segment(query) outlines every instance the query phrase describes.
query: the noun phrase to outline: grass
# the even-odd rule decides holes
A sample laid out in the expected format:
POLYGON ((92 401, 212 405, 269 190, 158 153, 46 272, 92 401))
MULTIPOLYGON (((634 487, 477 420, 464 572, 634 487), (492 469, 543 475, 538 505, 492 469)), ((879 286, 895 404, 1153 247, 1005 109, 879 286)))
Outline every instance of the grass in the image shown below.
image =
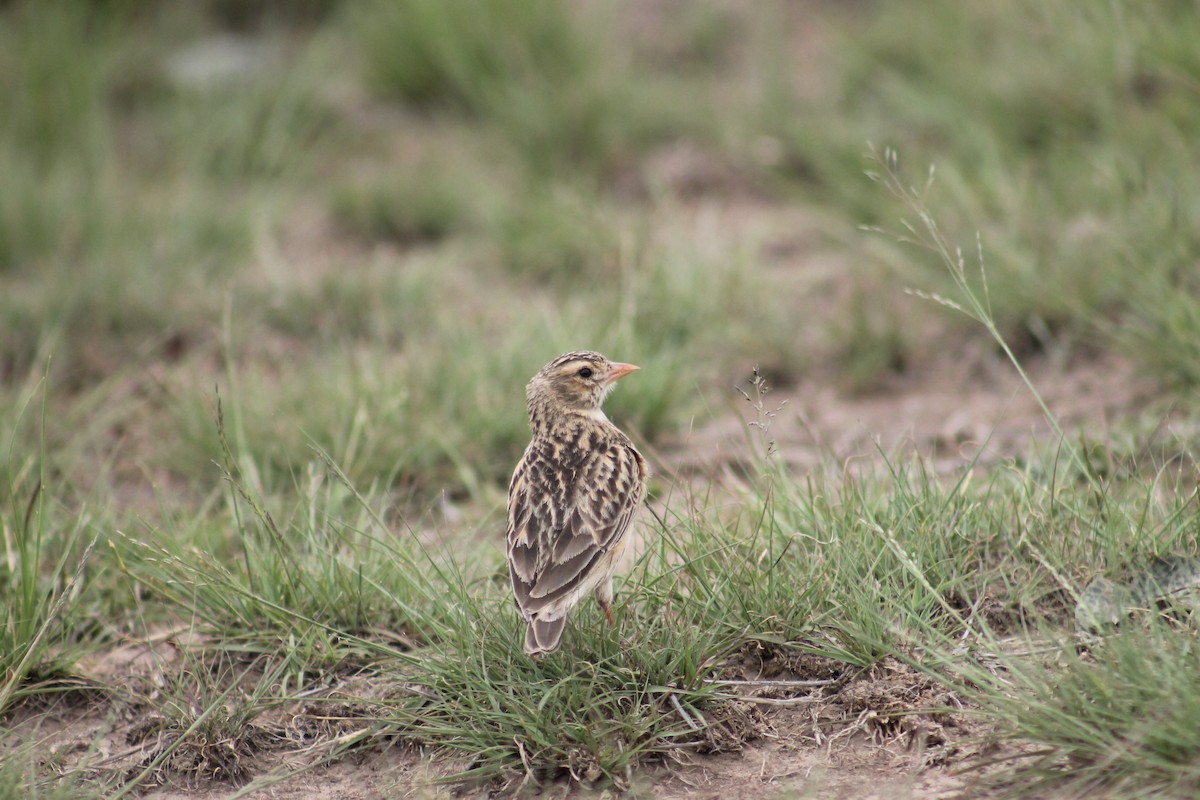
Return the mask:
MULTIPOLYGON (((563 777, 628 786, 633 765, 681 748, 703 752, 716 746, 727 712, 725 678, 739 676, 735 654, 749 647, 817 654, 852 671, 967 639, 973 652, 998 645, 1000 634, 1037 637, 1071 619, 1072 592, 1094 569, 1114 573, 1142 556, 1186 549, 1195 523, 1192 496, 1158 492, 1134 479, 1120 485, 1136 495, 1096 497, 1090 485, 1065 469, 1050 486, 1036 472, 1002 471, 976 486, 964 475, 948 487, 920 463, 877 462, 885 471, 796 483, 768 456, 743 503, 731 512, 698 500, 669 506, 665 526, 652 525, 643 551, 623 587, 616 630, 587 605, 578 612, 562 653, 538 665, 519 656, 519 621, 510 609, 498 550, 490 545, 466 556, 385 523, 375 499, 358 494, 338 472, 310 479, 300 511, 282 517, 232 475, 230 515, 240 520, 240 556, 219 562, 194 552, 160 552, 179 533, 163 531, 157 547, 132 544, 126 559, 130 576, 160 601, 179 609, 208 650, 275 660, 281 670, 339 682, 349 669, 367 669, 385 689, 348 717, 359 743, 400 738, 450 755, 456 780, 490 780, 506 787, 563 777)), ((1005 678, 960 685, 963 667, 940 672, 927 660, 921 667, 1014 727, 1014 739, 1047 743, 1047 760, 1106 763, 1125 742, 1112 739, 1143 705, 1184 687, 1183 678, 1130 697, 1131 708, 1094 720, 1053 710, 1070 693, 1052 682, 1075 674, 1098 687, 1129 680, 1104 661, 1049 666, 1001 656, 1005 678), (1057 722, 1094 731, 1091 751, 1072 744, 1057 722), (1013 706, 1014 680, 1039 691, 1013 706)), ((1168 670, 1172 649, 1136 647, 1168 670)), ((1184 782, 1187 774, 1165 769, 1154 780, 1184 782)), ((1192 633, 1175 631, 1176 645, 1184 647, 1192 633)), ((326 700, 344 709, 343 695, 326 700)))
MULTIPOLYGON (((616 282, 592 277, 582 279, 581 296, 564 298, 522 282, 510 283, 501 268, 467 277, 448 268, 445 256, 413 257, 399 273, 389 263, 328 276, 311 290, 294 290, 268 305, 235 306, 229 315, 223 350, 232 363, 255 358, 258 336, 284 336, 282 347, 306 347, 307 360, 286 372, 230 370, 223 382, 233 435, 247 451, 262 454, 271 488, 287 482, 310 461, 309 443, 328 451, 355 481, 386 480, 398 493, 423 502, 446 491, 456 501, 464 492, 475 495, 504 481, 528 439, 525 414, 499 387, 524 387, 530 362, 591 343, 643 366, 645 378, 613 395, 613 405, 636 433, 651 440, 671 431, 699 406, 674 400, 680 390, 708 380, 730 366, 724 358, 711 356, 728 337, 753 338, 749 319, 757 302, 741 255, 697 257, 648 247, 637 263, 615 265, 616 282), (472 290, 492 300, 472 300, 468 313, 459 298, 472 290), (709 321, 720 314, 735 320, 724 329, 713 329, 709 321), (492 342, 491 350, 478 348, 483 339, 492 342)), ((206 392, 193 392, 176 407, 174 428, 184 441, 170 461, 177 470, 220 457, 211 422, 214 399, 206 392)))
POLYGON ((428 779, 513 793, 551 782, 637 791, 645 765, 733 749, 769 731, 778 704, 805 705, 814 740, 905 736, 905 719, 961 720, 960 702, 999 743, 978 792, 1191 796, 1196 787, 1195 623, 1185 603, 1136 613, 1098 640, 1073 636, 1075 601, 1095 577, 1124 580, 1158 557, 1195 554, 1196 345, 1194 156, 1184 133, 1195 127, 1196 21, 1177 4, 1029 5, 1003 15, 981 3, 941 3, 922 16, 894 2, 806 17, 825 41, 819 67, 797 67, 797 27, 782 7, 765 23, 705 3, 663 20, 648 5, 586 10, 504 0, 471 9, 424 0, 354 5, 321 0, 290 11, 227 6, 7 4, 0 12, 0 169, 7 177, 0 203, 0 731, 0 796, 119 796, 217 781, 244 795, 328 763, 398 745, 429 754, 428 779), (606 407, 654 460, 658 475, 611 629, 589 601, 576 611, 561 652, 536 664, 523 657, 500 546, 505 481, 528 436, 520 390, 533 372, 557 353, 586 346, 643 366, 606 407), (1055 435, 994 462, 935 463, 903 447, 841 464, 834 445, 804 474, 782 455, 808 436, 766 385, 880 387, 949 341, 1020 373, 1055 435), (1162 403, 1071 428, 1038 392, 1035 363, 1110 351, 1134 358, 1158 385, 1162 403), (691 432, 740 405, 732 386, 751 373, 747 453, 693 473, 672 472, 691 432), (249 56, 237 78, 196 83, 171 67, 183 53, 233 31, 249 56), (678 144, 739 174, 729 185, 696 178, 673 160, 678 144), (822 205, 820 242, 794 232, 795 206, 822 205), (835 100, 804 100, 789 87, 816 76, 835 100), (810 244, 848 255, 810 261, 810 244))
MULTIPOLYGON (((20 410, 13 420, 13 434, 5 446, 4 492, 0 513, 0 531, 3 535, 3 569, 0 580, 3 613, 0 619, 0 713, 27 696, 37 696, 39 692, 53 692, 60 679, 69 677, 78 653, 79 636, 86 627, 79 594, 96 541, 87 539, 97 521, 88 507, 71 511, 61 505, 57 490, 59 483, 47 467, 44 449, 38 456, 30 457, 17 450, 17 432, 24 422, 20 410)), ((27 403, 36 399, 27 395, 27 403)))
POLYGON ((546 175, 561 167, 601 175, 630 152, 687 124, 687 115, 666 113, 661 105, 651 106, 647 98, 667 99, 645 87, 647 75, 641 75, 643 86, 634 84, 632 66, 618 56, 619 49, 605 45, 614 25, 608 15, 589 9, 591 19, 578 19, 583 13, 554 3, 502 0, 466 10, 427 0, 407 0, 401 3, 372 3, 361 6, 350 15, 351 29, 363 50, 368 81, 381 93, 422 108, 449 109, 486 121, 529 169, 546 175))
POLYGON ((80 800, 105 797, 104 787, 89 783, 86 777, 73 772, 58 776, 53 780, 47 780, 40 774, 37 748, 32 743, 17 752, 11 754, 0 768, 0 774, 4 779, 0 787, 0 798, 7 800, 80 800))
POLYGON ((400 245, 440 241, 459 229, 469 229, 477 212, 472 209, 454 180, 429 168, 414 173, 393 176, 388 180, 349 184, 339 189, 330 200, 333 217, 356 236, 369 240, 394 242, 400 245))
MULTIPOLYGON (((537 778, 569 771, 593 781, 604 775, 619 782, 640 758, 662 750, 699 727, 685 710, 715 691, 703 684, 708 659, 720 655, 735 639, 723 627, 703 634, 700 624, 690 647, 679 648, 678 630, 664 620, 664 612, 686 588, 663 567, 664 551, 642 563, 655 576, 650 588, 631 597, 621 624, 641 641, 630 644, 610 629, 573 641, 574 648, 595 648, 585 661, 566 656, 541 667, 516 656, 518 621, 510 610, 503 583, 490 577, 499 567, 499 553, 464 560, 421 544, 416 532, 395 531, 372 506, 379 501, 360 496, 330 464, 331 476, 309 482, 306 510, 278 521, 238 478, 230 476, 236 494, 229 514, 241 521, 240 558, 222 564, 197 552, 170 551, 177 533, 163 531, 154 546, 128 542, 122 561, 129 574, 154 600, 179 608, 201 637, 214 637, 224 652, 274 658, 280 668, 306 673, 310 682, 323 667, 336 682, 353 663, 365 665, 387 685, 401 676, 404 682, 399 698, 376 700, 365 719, 372 737, 401 737, 474 757, 461 776, 488 779, 510 768, 519 752, 537 778), (565 741, 561 736, 564 715, 577 717, 565 741), (331 490, 350 504, 331 502, 331 490), (630 663, 628 652, 644 654, 630 663)), ((713 613, 717 597, 697 610, 713 613)), ((596 630, 597 615, 590 614, 588 629, 596 630)), ((685 604, 676 613, 698 613, 685 604)))
POLYGON ((1115 635, 1081 654, 1069 645, 1052 651, 1054 659, 1017 665, 1003 685, 994 679, 988 683, 987 711, 1003 721, 1010 737, 1032 744, 1031 751, 1016 761, 1005 777, 1030 796, 1052 789, 1078 794, 1105 791, 1129 797, 1186 796, 1196 791, 1197 782, 1195 759, 1199 744, 1188 722, 1196 701, 1193 685, 1196 640, 1194 626, 1180 627, 1158 619, 1147 626, 1115 635), (1010 699, 1016 695, 1022 699, 1019 714, 1010 699))
MULTIPOLYGON (((1195 60, 1184 43, 1195 35, 1195 17, 1183 5, 1118 3, 1086 9, 1068 3, 1028 4, 1002 13, 983 4, 946 2, 917 16, 890 4, 837 46, 842 64, 837 85, 816 104, 805 105, 777 89, 763 118, 784 146, 777 175, 811 189, 861 223, 889 227, 895 216, 888 198, 862 183, 864 140, 904 155, 903 181, 921 188, 929 165, 936 167, 936 179, 926 192, 926 201, 951 239, 967 243, 978 231, 987 242, 989 287, 995 318, 1007 339, 1023 349, 1117 341, 1139 356, 1185 381, 1193 371, 1184 354, 1194 332, 1178 309, 1143 301, 1144 295, 1162 297, 1160 286, 1177 285, 1197 251, 1195 188, 1185 178, 1197 165, 1183 133, 1195 126, 1195 60), (1076 82, 1082 72, 1096 77, 1085 87, 1076 82)), ((918 255, 885 248, 871 257, 878 268, 895 273, 920 290, 947 293, 946 273, 918 255)))
MULTIPOLYGON (((230 262, 246 256, 270 193, 238 193, 237 182, 249 173, 260 185, 295 178, 298 157, 322 123, 311 107, 310 80, 302 92, 293 91, 296 81, 266 74, 231 98, 204 97, 141 75, 135 65, 164 55, 137 50, 141 19, 53 2, 34 22, 27 3, 14 8, 5 32, 21 45, 3 48, 11 63, 5 101, 15 112, 5 118, 0 157, 12 166, 10 187, 0 213, 0 268, 11 275, 13 293, 6 292, 2 358, 8 374, 23 375, 43 350, 51 347, 67 372, 90 382, 111 372, 113 363, 165 330, 187 328, 220 307, 197 288, 226 279, 230 262), (125 152, 130 140, 140 145, 133 153, 125 152)), ((312 74, 300 63, 295 74, 312 74)))
POLYGON ((46 8, 35 26, 32 21, 33 10, 25 6, 12 10, 15 25, 4 30, 5 73, 14 77, 6 85, 7 104, 12 108, 0 130, 5 171, 11 184, 0 209, 0 268, 6 272, 55 252, 71 253, 94 247, 112 223, 102 200, 112 178, 103 157, 107 142, 108 111, 103 99, 104 79, 111 66, 112 26, 99 15, 75 12, 60 2, 46 8), (62 53, 72 53, 76 57, 63 60, 62 53), (19 35, 20 29, 27 29, 30 35, 19 35))

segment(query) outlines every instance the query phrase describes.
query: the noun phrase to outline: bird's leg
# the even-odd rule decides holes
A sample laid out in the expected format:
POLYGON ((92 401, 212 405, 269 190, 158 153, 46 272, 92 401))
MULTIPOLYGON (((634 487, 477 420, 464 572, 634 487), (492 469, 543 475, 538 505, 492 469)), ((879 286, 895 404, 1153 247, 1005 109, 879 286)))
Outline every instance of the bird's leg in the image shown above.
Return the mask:
POLYGON ((611 609, 611 604, 613 600, 613 589, 611 577, 601 583, 596 592, 597 603, 603 611, 610 626, 615 626, 615 621, 611 609))

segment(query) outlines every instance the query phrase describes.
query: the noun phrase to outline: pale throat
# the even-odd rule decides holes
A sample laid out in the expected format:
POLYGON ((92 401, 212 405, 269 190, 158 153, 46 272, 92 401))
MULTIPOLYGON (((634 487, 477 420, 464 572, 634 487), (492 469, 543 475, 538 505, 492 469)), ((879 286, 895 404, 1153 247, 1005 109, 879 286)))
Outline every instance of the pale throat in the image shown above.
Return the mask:
POLYGON ((598 422, 609 423, 610 421, 604 412, 600 407, 594 407, 582 411, 576 412, 580 415, 591 419, 598 422))

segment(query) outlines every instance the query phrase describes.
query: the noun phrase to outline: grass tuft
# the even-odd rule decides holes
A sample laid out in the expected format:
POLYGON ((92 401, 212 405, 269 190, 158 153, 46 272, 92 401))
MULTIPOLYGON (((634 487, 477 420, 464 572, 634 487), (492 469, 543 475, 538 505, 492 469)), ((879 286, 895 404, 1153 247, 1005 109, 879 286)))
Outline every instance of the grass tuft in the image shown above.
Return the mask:
POLYGON ((17 430, 23 421, 18 417, 5 448, 4 495, 0 504, 0 533, 3 537, 0 567, 0 714, 27 694, 52 691, 58 681, 68 676, 77 653, 74 649, 77 630, 82 627, 80 593, 97 537, 88 538, 94 523, 87 508, 69 512, 53 495, 55 484, 49 482, 44 448, 38 457, 29 457, 15 450, 17 430))

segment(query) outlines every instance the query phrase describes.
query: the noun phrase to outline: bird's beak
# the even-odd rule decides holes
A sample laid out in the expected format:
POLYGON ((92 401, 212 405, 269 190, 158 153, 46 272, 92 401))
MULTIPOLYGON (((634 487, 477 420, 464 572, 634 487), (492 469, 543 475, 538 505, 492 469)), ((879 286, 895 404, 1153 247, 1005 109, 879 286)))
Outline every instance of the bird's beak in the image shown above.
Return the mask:
POLYGON ((621 378, 641 368, 636 365, 625 363, 616 362, 610 364, 610 371, 604 385, 611 385, 621 378))

